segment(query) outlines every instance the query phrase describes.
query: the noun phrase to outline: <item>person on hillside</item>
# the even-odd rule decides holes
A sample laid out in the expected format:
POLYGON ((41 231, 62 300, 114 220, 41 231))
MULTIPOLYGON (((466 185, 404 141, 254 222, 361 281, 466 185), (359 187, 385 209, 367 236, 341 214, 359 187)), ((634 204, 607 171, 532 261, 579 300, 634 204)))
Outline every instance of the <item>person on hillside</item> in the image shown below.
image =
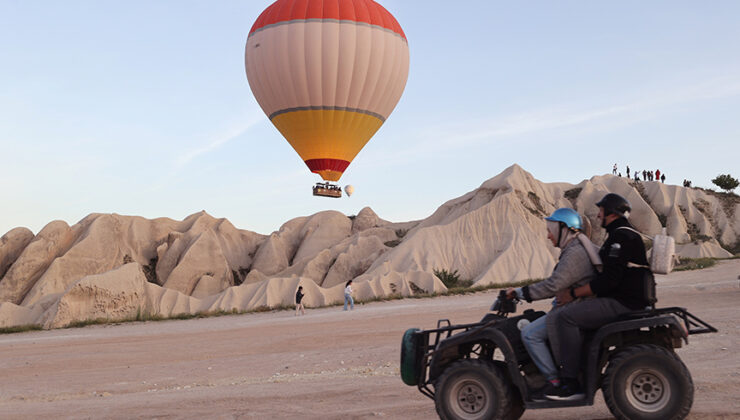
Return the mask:
POLYGON ((661 175, 661 181, 663 184, 666 178, 664 173, 662 174, 661 175))
POLYGON ((584 330, 594 330, 614 320, 621 315, 634 310, 643 309, 650 304, 644 295, 644 284, 647 274, 651 275, 642 238, 627 219, 631 207, 628 201, 620 195, 611 193, 603 197, 597 204, 602 227, 608 231, 608 237, 598 252, 603 264, 603 270, 586 285, 570 288, 555 295, 558 301, 564 304, 583 297, 596 296, 595 298, 580 300, 549 315, 547 327, 550 341, 560 349, 554 352, 560 366, 561 387, 549 389, 544 396, 551 400, 574 400, 583 398, 584 394, 578 381, 582 351, 584 330))
POLYGON ((352 290, 351 286, 352 284, 352 280, 349 280, 346 284, 344 291, 344 311, 348 311, 347 310, 348 303, 350 303, 350 310, 354 310, 354 301, 352 295, 352 290))
POLYGON ((612 170, 613 175, 616 175, 617 173, 617 164, 615 163, 613 167, 613 172, 612 170))
POLYGON ((640 182, 639 173, 640 172, 636 171, 634 173, 634 180, 637 184, 638 183, 640 182))
POLYGON ((305 315, 305 308, 302 302, 303 297, 305 296, 303 292, 302 291, 303 287, 299 286, 295 296, 296 311, 295 316, 298 316, 300 310, 301 315, 305 315))
POLYGON ((644 170, 642 172, 642 179, 646 181, 648 180, 647 176, 647 172, 648 171, 644 170))
POLYGON ((655 171, 655 181, 659 181, 660 179, 661 173, 659 169, 655 171))
POLYGON ((630 169, 628 165, 626 167, 626 174, 627 178, 630 178, 630 169))
MULTIPOLYGON (((547 236, 554 246, 561 249, 559 260, 552 273, 547 279, 521 288, 509 288, 506 292, 509 298, 516 296, 528 302, 554 297, 556 293, 574 287, 585 285, 595 278, 597 273, 596 266, 601 264, 597 253, 597 249, 583 233, 584 224, 580 215, 570 208, 560 208, 546 218, 547 236)), ((544 393, 558 387, 560 383, 557 369, 547 344, 548 338, 546 318, 566 306, 558 306, 554 299, 552 309, 549 314, 534 321, 522 329, 521 334, 523 343, 534 362, 547 381, 546 386, 531 397, 536 401, 545 401, 544 393)))

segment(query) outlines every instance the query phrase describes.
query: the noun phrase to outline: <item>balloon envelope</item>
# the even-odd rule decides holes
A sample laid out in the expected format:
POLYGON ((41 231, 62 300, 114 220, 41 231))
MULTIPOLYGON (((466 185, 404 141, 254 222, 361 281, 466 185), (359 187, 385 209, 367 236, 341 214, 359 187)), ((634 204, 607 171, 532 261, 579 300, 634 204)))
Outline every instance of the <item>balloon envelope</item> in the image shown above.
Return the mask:
POLYGON ((251 29, 246 43, 245 64, 248 81, 257 101, 272 122, 305 162, 309 169, 328 181, 338 181, 350 163, 393 111, 405 88, 409 66, 409 51, 405 35, 395 18, 384 8, 372 0, 277 0, 259 16, 251 29))
POLYGON ((346 185, 344 189, 344 190, 347 195, 347 196, 351 196, 354 192, 354 187, 351 185, 346 185))

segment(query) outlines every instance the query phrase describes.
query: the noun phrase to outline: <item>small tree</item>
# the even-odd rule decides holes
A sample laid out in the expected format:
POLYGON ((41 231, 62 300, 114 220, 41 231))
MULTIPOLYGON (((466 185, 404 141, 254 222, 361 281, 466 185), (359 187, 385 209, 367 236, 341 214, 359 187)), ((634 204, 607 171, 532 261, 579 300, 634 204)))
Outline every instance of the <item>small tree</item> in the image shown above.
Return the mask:
POLYGON ((710 181, 729 193, 740 185, 740 181, 738 179, 734 178, 729 174, 721 174, 714 179, 710 181))

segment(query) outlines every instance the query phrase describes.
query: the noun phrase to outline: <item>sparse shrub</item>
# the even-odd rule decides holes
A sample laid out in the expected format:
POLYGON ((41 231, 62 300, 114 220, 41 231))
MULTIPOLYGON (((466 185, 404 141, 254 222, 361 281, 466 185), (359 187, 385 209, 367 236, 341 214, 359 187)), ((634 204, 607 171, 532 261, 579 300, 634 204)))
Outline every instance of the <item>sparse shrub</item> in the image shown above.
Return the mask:
POLYGON ((9 334, 23 332, 40 330, 44 330, 41 325, 33 324, 27 324, 29 325, 24 325, 9 327, 4 327, 0 328, 0 334, 9 334))
POLYGON ((473 284, 472 280, 468 280, 460 279, 459 275, 457 270, 450 272, 444 269, 439 270, 435 269, 433 271, 435 275, 439 278, 448 289, 455 288, 468 288, 473 284))
POLYGON ((388 241, 384 243, 385 246, 393 248, 401 243, 401 239, 397 239, 395 240, 388 241))
POLYGON ((734 178, 729 174, 722 174, 711 180, 711 182, 724 190, 729 193, 740 185, 740 181, 738 179, 734 178))
POLYGON ((674 271, 679 271, 696 270, 710 267, 716 265, 716 259, 710 258, 701 258, 695 259, 685 258, 681 258, 678 264, 675 266, 674 271))
POLYGON ((126 254, 125 254, 123 258, 123 263, 124 265, 130 263, 132 263, 134 261, 130 255, 126 254))

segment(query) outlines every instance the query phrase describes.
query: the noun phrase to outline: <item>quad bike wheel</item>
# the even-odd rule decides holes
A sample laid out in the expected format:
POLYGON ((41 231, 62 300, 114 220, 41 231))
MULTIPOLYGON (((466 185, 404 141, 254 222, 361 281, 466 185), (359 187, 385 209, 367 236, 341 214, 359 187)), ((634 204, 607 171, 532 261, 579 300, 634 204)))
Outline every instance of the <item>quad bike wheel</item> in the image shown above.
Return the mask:
POLYGON ((620 420, 679 420, 685 418, 689 413, 693 400, 694 387, 689 371, 677 355, 668 349, 654 345, 635 345, 618 352, 609 362, 602 385, 602 391, 607 405, 614 416, 620 420))
POLYGON ((405 384, 412 386, 418 384, 419 370, 418 360, 419 354, 419 345, 417 337, 417 333, 421 330, 417 328, 409 328, 404 334, 402 340, 400 363, 401 378, 405 384))
POLYGON ((501 419, 507 420, 519 417, 511 417, 516 411, 512 387, 508 378, 492 362, 479 359, 464 359, 453 363, 445 370, 436 383, 435 388, 435 405, 437 412, 442 420, 478 420, 501 419))

